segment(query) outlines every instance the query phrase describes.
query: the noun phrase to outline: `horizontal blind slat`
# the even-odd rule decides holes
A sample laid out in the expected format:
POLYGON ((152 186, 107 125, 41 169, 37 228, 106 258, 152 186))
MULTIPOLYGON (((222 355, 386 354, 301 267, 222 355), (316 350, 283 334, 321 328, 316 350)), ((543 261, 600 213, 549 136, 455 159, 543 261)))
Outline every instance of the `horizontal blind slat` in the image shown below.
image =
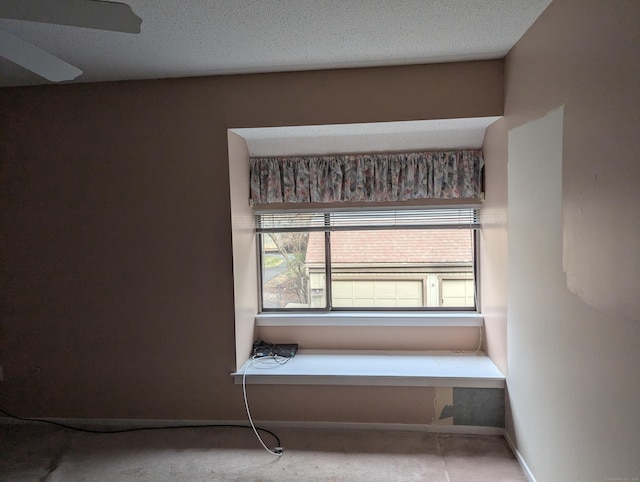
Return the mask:
POLYGON ((365 210, 330 212, 326 213, 290 212, 256 214, 256 232, 313 231, 327 231, 400 228, 405 229, 426 229, 479 228, 479 210, 475 208, 447 208, 445 209, 399 210, 394 211, 388 210, 369 211, 365 210))

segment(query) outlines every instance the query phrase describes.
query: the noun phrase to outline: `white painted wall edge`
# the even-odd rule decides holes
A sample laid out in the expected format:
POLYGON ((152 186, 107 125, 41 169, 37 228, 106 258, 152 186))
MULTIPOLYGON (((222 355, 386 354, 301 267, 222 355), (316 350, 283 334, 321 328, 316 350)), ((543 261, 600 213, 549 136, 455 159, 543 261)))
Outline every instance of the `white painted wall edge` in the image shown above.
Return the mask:
MULTIPOLYGON (((308 429, 357 430, 404 431, 451 434, 505 436, 504 428, 494 427, 457 425, 434 425, 391 423, 334 422, 284 421, 256 421, 256 426, 271 429, 283 428, 308 429)), ((245 420, 174 420, 152 419, 86 419, 64 418, 42 418, 46 420, 57 423, 82 428, 100 428, 108 430, 135 428, 147 428, 214 425, 222 427, 226 426, 241 425, 250 428, 249 422, 245 420)), ((0 417, 0 425, 35 423, 37 422, 20 420, 7 417, 0 417)))
POLYGON ((456 327, 483 326, 484 322, 483 315, 475 312, 461 313, 446 313, 372 312, 337 313, 299 313, 295 314, 275 313, 264 313, 256 315, 255 320, 257 326, 361 326, 418 327, 422 326, 429 327, 456 327))
POLYGON ((529 482, 537 482, 526 462, 521 453, 520 453, 507 432, 504 430, 504 437, 511 449, 519 463, 522 469, 529 482))

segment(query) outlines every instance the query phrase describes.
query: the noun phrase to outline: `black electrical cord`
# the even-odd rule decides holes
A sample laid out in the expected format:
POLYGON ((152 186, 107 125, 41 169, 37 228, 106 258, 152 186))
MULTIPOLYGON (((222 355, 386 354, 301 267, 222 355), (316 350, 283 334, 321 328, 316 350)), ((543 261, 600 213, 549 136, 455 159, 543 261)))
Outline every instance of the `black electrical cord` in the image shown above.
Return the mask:
MULTIPOLYGON (((33 418, 26 418, 15 415, 0 408, 0 412, 9 417, 21 421, 47 423, 71 430, 88 433, 101 434, 110 434, 150 430, 162 430, 175 429, 198 428, 236 428, 253 429, 251 425, 229 424, 216 424, 194 425, 165 426, 143 427, 136 427, 127 429, 107 430, 97 430, 81 428, 45 419, 33 418)), ((276 446, 282 446, 279 437, 273 432, 264 428, 256 427, 256 430, 269 434, 276 440, 276 446)))

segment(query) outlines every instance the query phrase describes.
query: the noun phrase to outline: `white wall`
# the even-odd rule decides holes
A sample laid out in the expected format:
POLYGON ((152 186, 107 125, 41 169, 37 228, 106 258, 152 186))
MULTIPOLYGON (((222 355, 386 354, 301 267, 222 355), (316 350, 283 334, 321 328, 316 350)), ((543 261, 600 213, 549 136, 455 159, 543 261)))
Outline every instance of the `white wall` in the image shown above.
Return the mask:
POLYGON ((480 282, 481 308, 484 315, 485 333, 484 345, 489 356, 504 374, 508 374, 507 351, 507 294, 508 290, 507 273, 507 147, 505 122, 501 119, 488 127, 485 134, 483 149, 485 164, 484 173, 486 197, 481 209, 480 252, 480 282))
POLYGON ((229 167, 230 199, 231 211, 231 231, 233 246, 234 297, 235 313, 236 369, 243 365, 249 356, 254 337, 255 326, 254 319, 258 310, 257 285, 257 254, 255 242, 255 227, 253 211, 249 204, 249 153, 245 140, 229 130, 228 135, 229 167))
POLYGON ((640 67, 635 60, 640 52, 640 3, 628 2, 555 0, 507 56, 505 114, 508 131, 508 392, 510 403, 507 430, 537 481, 577 481, 632 480, 640 478, 640 375, 640 271, 638 267, 640 247, 640 162, 640 116, 640 67))

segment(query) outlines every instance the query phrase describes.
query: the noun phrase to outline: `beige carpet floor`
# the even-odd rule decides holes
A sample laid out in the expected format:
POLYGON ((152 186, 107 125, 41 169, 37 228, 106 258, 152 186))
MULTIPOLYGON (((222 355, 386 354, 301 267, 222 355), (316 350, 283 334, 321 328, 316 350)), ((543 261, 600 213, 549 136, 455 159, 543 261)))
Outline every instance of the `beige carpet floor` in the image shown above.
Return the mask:
MULTIPOLYGON (((305 429, 280 428, 273 430, 280 438, 285 451, 281 457, 272 456, 262 448, 251 430, 236 428, 209 428, 157 430, 104 435, 82 433, 47 425, 0 424, 0 481, 95 481, 106 482, 145 481, 438 481, 446 482, 515 481, 527 480, 503 437, 451 435, 404 431, 305 429)), ((271 448, 275 446, 275 440, 265 433, 265 443, 271 448)))

